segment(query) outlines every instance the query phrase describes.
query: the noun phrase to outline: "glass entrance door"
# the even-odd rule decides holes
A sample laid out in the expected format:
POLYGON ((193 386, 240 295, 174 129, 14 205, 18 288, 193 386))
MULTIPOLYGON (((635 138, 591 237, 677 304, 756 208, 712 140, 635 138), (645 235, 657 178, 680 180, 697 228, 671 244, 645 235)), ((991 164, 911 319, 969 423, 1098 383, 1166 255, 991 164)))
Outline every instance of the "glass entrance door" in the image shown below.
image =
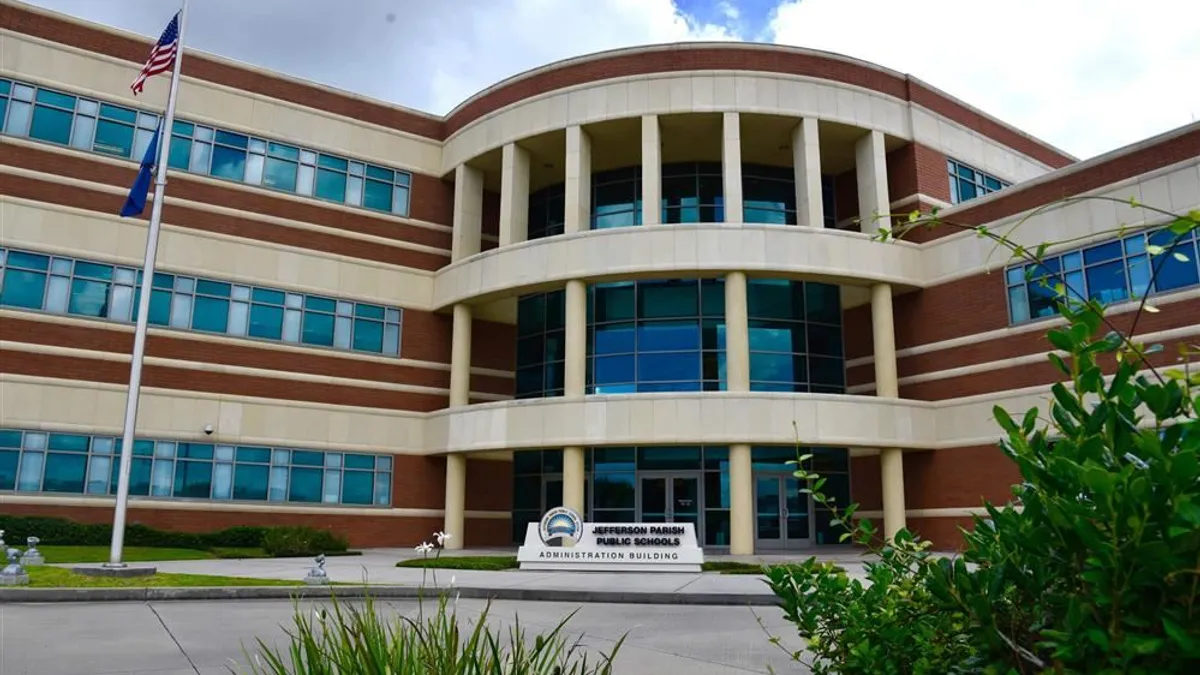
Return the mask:
POLYGON ((810 501, 807 494, 800 493, 800 481, 791 475, 767 475, 755 476, 756 547, 764 549, 785 549, 802 547, 811 540, 810 501))
POLYGON ((702 536, 701 515, 700 477, 696 475, 643 475, 640 479, 639 522, 646 523, 692 523, 698 537, 702 536))

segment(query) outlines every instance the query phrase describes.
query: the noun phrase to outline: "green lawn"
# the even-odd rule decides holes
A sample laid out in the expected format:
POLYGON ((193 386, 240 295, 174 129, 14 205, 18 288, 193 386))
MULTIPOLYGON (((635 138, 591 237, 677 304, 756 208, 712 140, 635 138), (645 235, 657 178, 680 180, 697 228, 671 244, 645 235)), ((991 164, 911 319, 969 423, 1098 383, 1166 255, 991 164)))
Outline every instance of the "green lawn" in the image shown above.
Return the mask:
MULTIPOLYGON (((47 563, 55 564, 64 563, 103 563, 109 560, 110 548, 106 546, 74 546, 42 545, 38 547, 47 563)), ((122 559, 127 562, 146 562, 212 559, 216 557, 211 552, 188 549, 140 547, 124 547, 122 559)))
POLYGON ((518 568, 516 556, 447 556, 439 558, 414 558, 401 561, 396 564, 397 567, 495 571, 508 570, 518 568))
MULTIPOLYGON (((233 559, 264 558, 271 557, 260 548, 215 548, 209 551, 173 548, 143 547, 124 547, 122 559, 127 562, 154 562, 214 559, 218 558, 233 559)), ((43 545, 38 547, 48 563, 99 563, 109 561, 109 546, 75 546, 43 545)))
POLYGON ((241 586, 299 586, 302 582, 296 581, 184 574, 158 573, 150 577, 124 578, 94 577, 77 574, 68 569, 47 566, 41 567, 25 568, 31 580, 29 587, 40 588, 130 588, 163 587, 218 587, 241 586))

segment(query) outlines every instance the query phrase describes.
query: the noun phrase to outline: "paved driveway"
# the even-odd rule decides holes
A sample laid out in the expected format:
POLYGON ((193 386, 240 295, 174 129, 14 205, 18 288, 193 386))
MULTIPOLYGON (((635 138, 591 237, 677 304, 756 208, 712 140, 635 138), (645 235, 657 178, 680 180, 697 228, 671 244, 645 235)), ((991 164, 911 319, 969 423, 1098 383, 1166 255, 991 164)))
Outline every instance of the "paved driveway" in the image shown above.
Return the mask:
MULTIPOLYGON (((232 672, 248 673, 245 649, 253 653, 256 636, 278 646, 284 644, 282 626, 289 624, 294 606, 286 601, 226 601, 222 602, 178 602, 0 605, 0 673, 7 675, 210 675, 232 672)), ((768 666, 781 673, 807 673, 770 643, 758 618, 773 634, 784 636, 784 644, 794 647, 798 641, 775 608, 715 607, 505 602, 492 605, 492 620, 505 623, 517 614, 528 632, 548 630, 572 610, 580 609, 568 627, 590 649, 605 651, 625 632, 630 634, 615 664, 618 675, 681 673, 689 675, 731 675, 768 672, 768 666)), ((416 602, 379 602, 384 612, 415 613, 416 602)), ((460 617, 474 619, 483 607, 482 601, 460 601, 460 617)), ((314 602, 300 605, 308 612, 321 605, 314 602)))

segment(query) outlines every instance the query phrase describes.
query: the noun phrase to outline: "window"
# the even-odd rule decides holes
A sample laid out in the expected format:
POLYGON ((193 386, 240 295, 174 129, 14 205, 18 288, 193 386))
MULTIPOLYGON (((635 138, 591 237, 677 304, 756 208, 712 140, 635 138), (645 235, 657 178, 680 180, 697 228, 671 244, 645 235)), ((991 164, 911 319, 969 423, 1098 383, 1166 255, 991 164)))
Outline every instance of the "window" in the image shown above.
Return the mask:
POLYGON ((954 160, 947 160, 951 198, 951 203, 956 204, 989 194, 1010 186, 1011 184, 954 160))
MULTIPOLYGON (((149 323, 158 326, 378 354, 399 355, 402 311, 398 308, 173 274, 156 272, 152 290, 149 323)), ((134 321, 143 274, 135 268, 10 249, 0 249, 0 306, 126 322, 134 321)))
MULTIPOLYGON (((587 393, 615 393, 725 390, 726 384, 724 301, 724 284, 720 279, 688 279, 594 284, 589 289, 587 348, 587 393)), ((751 390, 844 393, 845 375, 839 291, 835 285, 754 279, 748 285, 751 390)), ((524 296, 518 301, 517 398, 562 395, 564 297, 562 292, 524 296)))
POLYGON ((1092 299, 1108 304, 1200 285, 1200 267, 1197 262, 1197 244, 1194 231, 1180 237, 1166 228, 1151 232, 1140 232, 1118 239, 1047 257, 1038 266, 1032 263, 1010 267, 1006 271, 1006 286, 1011 323, 1019 323, 1054 315, 1059 297, 1055 289, 1061 284, 1071 300, 1092 299))
POLYGON ((593 189, 591 222, 590 229, 605 229, 640 225, 642 221, 642 188, 640 167, 636 167, 600 173, 593 177, 593 189))
POLYGON ((662 222, 667 224, 709 222, 723 222, 725 218, 724 209, 722 167, 720 163, 709 162, 662 165, 662 189, 663 207, 662 222))
MULTIPOLYGON (((392 456, 382 455, 151 440, 135 441, 130 484, 130 495, 175 499, 342 504, 360 506, 391 506, 392 456)), ((0 429, 0 491, 109 495, 116 492, 119 470, 120 438, 10 429, 0 429)))
MULTIPOLYGON (((409 213, 411 177, 408 173, 217 128, 204 126, 177 119, 173 125, 168 164, 171 168, 317 198, 406 217, 409 213)), ((140 161, 161 119, 155 114, 0 78, 0 126, 4 133, 117 157, 140 161)))
MULTIPOLYGON (((720 222, 724 220, 722 167, 720 163, 706 162, 665 164, 662 168, 662 190, 661 223, 720 222)), ((796 225, 794 172, 792 168, 743 164, 744 222, 796 225)), ((642 225, 642 196, 641 166, 593 173, 590 229, 606 229, 642 225)), ((528 239, 532 240, 564 233, 564 185, 557 184, 530 194, 528 239)), ((833 228, 836 223, 833 176, 822 176, 822 198, 824 206, 824 227, 833 228)))
POLYGON ((564 386, 565 298, 563 290, 549 293, 527 296, 520 299, 518 305, 517 367, 515 379, 515 398, 536 398, 562 395, 564 386))

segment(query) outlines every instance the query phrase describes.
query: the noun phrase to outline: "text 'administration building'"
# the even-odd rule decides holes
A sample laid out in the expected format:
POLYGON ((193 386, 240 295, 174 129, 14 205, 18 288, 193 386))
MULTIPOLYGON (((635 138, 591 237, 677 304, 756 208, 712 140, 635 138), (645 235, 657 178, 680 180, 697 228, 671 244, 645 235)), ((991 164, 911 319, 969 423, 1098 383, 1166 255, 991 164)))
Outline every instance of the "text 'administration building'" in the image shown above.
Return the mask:
MULTIPOLYGON (((993 405, 1019 410, 1041 403, 1056 375, 1044 358, 1051 308, 1043 288, 969 232, 923 231, 895 245, 871 241, 872 214, 941 208, 948 220, 998 228, 1064 195, 1106 194, 1180 212, 1200 206, 1200 124, 1081 162, 907 75, 837 55, 765 45, 691 44, 619 50, 553 64, 497 84, 439 118, 194 52, 185 57, 165 210, 132 481, 131 523, 201 531, 239 524, 306 524, 340 530, 357 546, 411 546, 444 527, 466 546, 508 545, 548 508, 565 503, 597 522, 694 522, 705 546, 740 553, 835 543, 830 517, 800 494, 785 462, 807 447, 838 502, 855 501, 890 532, 904 525, 949 548, 983 499, 1005 501, 1018 475, 997 448, 993 405)), ((148 52, 150 40, 3 0, 0 27, 0 511, 109 522, 146 222, 117 216, 165 99, 168 79, 156 78, 138 100, 128 90, 148 52)), ((1200 339, 1200 277, 1194 241, 1148 286, 1145 232, 1114 239, 1105 230, 1163 220, 1127 205, 1093 200, 1038 215, 1015 235, 1021 243, 1074 239, 1052 259, 1079 291, 1112 303, 1119 321, 1128 321, 1133 298, 1149 291, 1163 312, 1143 317, 1138 333, 1167 346, 1158 363, 1171 363, 1178 343, 1200 339)))

